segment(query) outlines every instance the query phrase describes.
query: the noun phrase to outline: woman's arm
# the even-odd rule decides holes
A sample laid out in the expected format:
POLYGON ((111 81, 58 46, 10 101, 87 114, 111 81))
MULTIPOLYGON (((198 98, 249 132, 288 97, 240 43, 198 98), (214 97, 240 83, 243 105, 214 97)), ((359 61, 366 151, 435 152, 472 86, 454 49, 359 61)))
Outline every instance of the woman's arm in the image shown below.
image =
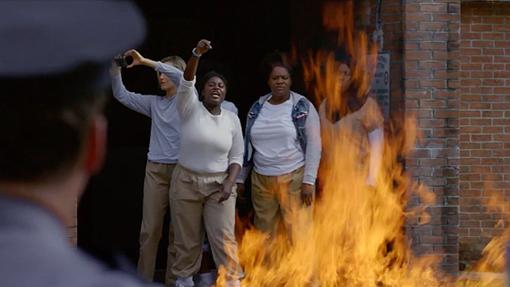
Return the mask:
POLYGON ((114 97, 121 103, 125 106, 135 111, 145 115, 149 117, 151 116, 151 102, 154 96, 146 96, 141 94, 128 91, 125 87, 122 81, 121 72, 121 68, 114 63, 113 62, 110 71, 111 78, 112 84, 112 92, 114 97))
POLYGON ((370 147, 369 167, 369 171, 367 179, 367 184, 371 186, 376 186, 377 180, 381 166, 382 158, 383 154, 384 140, 384 135, 383 128, 377 128, 368 134, 369 145, 370 147))
POLYGON ((315 108, 311 102, 309 108, 308 116, 306 120, 305 129, 307 142, 305 158, 305 167, 304 174, 303 183, 307 183, 313 185, 315 184, 318 168, 320 162, 322 146, 321 145, 320 124, 320 120, 317 112, 315 108))
POLYGON ((377 181, 382 162, 384 145, 384 118, 375 99, 369 97, 366 102, 364 108, 363 106, 364 112, 363 123, 368 133, 368 141, 370 150, 368 172, 366 183, 371 186, 375 186, 377 181))
POLYGON ((211 45, 210 44, 211 42, 207 40, 203 39, 198 42, 196 47, 193 50, 192 55, 188 60, 186 68, 184 72, 184 79, 188 81, 192 81, 195 77, 200 57, 205 53, 212 49, 211 45))
POLYGON ((232 139, 232 144, 231 149, 228 155, 229 165, 228 172, 228 176, 225 180, 223 184, 223 194, 219 201, 220 202, 225 200, 229 198, 230 194, 238 176, 241 170, 243 159, 244 149, 244 145, 241 126, 240 121, 238 117, 234 115, 231 116, 234 122, 234 125, 232 139))
POLYGON ((183 72, 176 68, 171 65, 155 61, 144 57, 137 51, 133 49, 124 53, 124 57, 131 56, 134 61, 126 67, 129 68, 140 65, 152 68, 157 71, 164 74, 170 78, 174 83, 178 90, 182 76, 183 72))
POLYGON ((302 200, 305 205, 311 205, 313 200, 313 196, 315 192, 315 183, 319 166, 321 155, 321 150, 320 121, 318 113, 312 103, 310 102, 308 116, 306 120, 305 129, 307 140, 304 174, 301 192, 301 196, 302 200))
POLYGON ((210 41, 206 40, 200 40, 197 45, 193 50, 192 55, 188 60, 186 68, 183 74, 183 78, 182 80, 176 96, 176 104, 181 118, 186 118, 190 114, 193 109, 193 107, 199 104, 198 93, 194 87, 195 81, 195 77, 199 61, 200 56, 205 53, 211 49, 210 41))
POLYGON ((132 49, 130 50, 129 50, 124 53, 124 57, 132 57, 133 61, 132 63, 127 66, 127 68, 132 68, 132 67, 141 65, 149 67, 154 69, 156 66, 157 62, 147 58, 143 57, 137 50, 132 49))
POLYGON ((229 165, 228 172, 228 176, 224 181, 222 185, 223 188, 221 197, 219 198, 218 202, 222 202, 228 199, 231 195, 233 187, 235 183, 235 181, 241 169, 241 166, 237 163, 233 163, 229 165))

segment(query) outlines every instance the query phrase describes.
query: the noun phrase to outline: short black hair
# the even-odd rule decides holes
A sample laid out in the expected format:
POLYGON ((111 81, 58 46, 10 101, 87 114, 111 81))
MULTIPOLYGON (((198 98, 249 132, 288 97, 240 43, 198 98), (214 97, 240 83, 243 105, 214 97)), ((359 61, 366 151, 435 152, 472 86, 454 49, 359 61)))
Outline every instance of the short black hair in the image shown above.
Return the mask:
POLYGON ((213 70, 208 72, 202 76, 198 83, 198 91, 201 96, 201 94, 202 92, 205 86, 205 85, 211 78, 216 77, 220 78, 224 83, 225 86, 228 90, 228 81, 225 76, 213 70))
POLYGON ((292 79, 293 75, 293 70, 291 66, 285 63, 284 58, 281 52, 277 51, 275 51, 268 54, 263 58, 261 67, 261 71, 263 76, 265 80, 268 80, 272 72, 275 67, 281 67, 285 68, 291 77, 292 79))
POLYGON ((79 159, 89 127, 93 115, 101 112, 105 101, 105 93, 100 79, 104 79, 105 67, 95 64, 84 64, 71 71, 58 74, 19 78, 0 78, 0 84, 4 93, 0 98, 0 181, 10 181, 37 182, 63 173, 75 164, 79 159))

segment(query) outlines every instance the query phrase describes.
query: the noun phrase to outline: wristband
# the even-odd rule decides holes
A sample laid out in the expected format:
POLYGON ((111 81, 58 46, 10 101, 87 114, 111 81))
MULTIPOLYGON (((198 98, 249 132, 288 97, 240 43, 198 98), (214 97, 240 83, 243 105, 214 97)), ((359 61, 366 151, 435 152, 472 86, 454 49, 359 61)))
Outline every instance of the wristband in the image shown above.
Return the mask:
POLYGON ((202 54, 201 54, 196 51, 196 47, 194 48, 193 48, 192 52, 193 56, 197 57, 197 58, 201 57, 202 54))

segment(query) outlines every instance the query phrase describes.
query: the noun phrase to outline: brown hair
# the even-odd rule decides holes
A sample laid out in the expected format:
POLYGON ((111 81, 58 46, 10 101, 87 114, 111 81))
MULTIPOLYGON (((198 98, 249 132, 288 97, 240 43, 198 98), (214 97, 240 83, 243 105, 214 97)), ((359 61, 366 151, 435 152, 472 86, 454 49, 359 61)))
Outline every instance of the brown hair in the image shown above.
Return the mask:
POLYGON ((174 55, 170 56, 168 56, 161 59, 161 62, 166 63, 164 62, 169 62, 174 66, 179 69, 179 70, 184 71, 186 67, 186 63, 181 57, 174 55))

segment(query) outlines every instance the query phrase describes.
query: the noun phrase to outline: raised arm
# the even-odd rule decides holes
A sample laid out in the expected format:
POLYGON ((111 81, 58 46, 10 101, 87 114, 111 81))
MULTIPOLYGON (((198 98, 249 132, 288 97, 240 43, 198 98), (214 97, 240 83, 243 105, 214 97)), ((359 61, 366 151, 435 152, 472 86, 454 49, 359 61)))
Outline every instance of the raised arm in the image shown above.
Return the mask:
POLYGON ((200 57, 212 48, 210 45, 210 41, 206 40, 200 40, 197 44, 197 46, 193 49, 192 54, 187 63, 180 86, 177 92, 176 98, 176 102, 179 113, 181 119, 185 119, 199 103, 198 94, 194 86, 195 82, 195 77, 200 57))
POLYGON ((153 96, 147 96, 129 91, 125 87, 122 81, 121 72, 121 68, 119 67, 113 62, 110 71, 111 78, 112 84, 112 92, 114 97, 121 103, 125 106, 135 111, 143 114, 150 117, 151 115, 151 103, 153 96))
POLYGON ((177 91, 179 88, 180 84, 183 77, 183 72, 177 68, 172 65, 160 62, 156 62, 155 70, 169 77, 174 84, 177 91))
POLYGON ((132 63, 127 66, 127 68, 131 68, 136 66, 140 66, 140 65, 149 67, 154 69, 156 67, 157 63, 157 62, 148 58, 143 57, 137 50, 132 49, 130 50, 129 50, 124 53, 124 57, 130 57, 133 59, 132 63))
POLYGON ((170 78, 178 89, 182 78, 183 72, 175 67, 174 66, 157 61, 152 60, 144 57, 137 51, 133 49, 124 53, 124 57, 131 57, 134 61, 126 68, 131 68, 137 66, 144 66, 152 68, 157 71, 164 74, 170 78))
POLYGON ((188 81, 192 81, 195 77, 200 57, 205 53, 212 49, 211 42, 207 40, 203 39, 198 42, 196 47, 192 50, 192 55, 189 59, 186 68, 184 72, 184 79, 188 81))

